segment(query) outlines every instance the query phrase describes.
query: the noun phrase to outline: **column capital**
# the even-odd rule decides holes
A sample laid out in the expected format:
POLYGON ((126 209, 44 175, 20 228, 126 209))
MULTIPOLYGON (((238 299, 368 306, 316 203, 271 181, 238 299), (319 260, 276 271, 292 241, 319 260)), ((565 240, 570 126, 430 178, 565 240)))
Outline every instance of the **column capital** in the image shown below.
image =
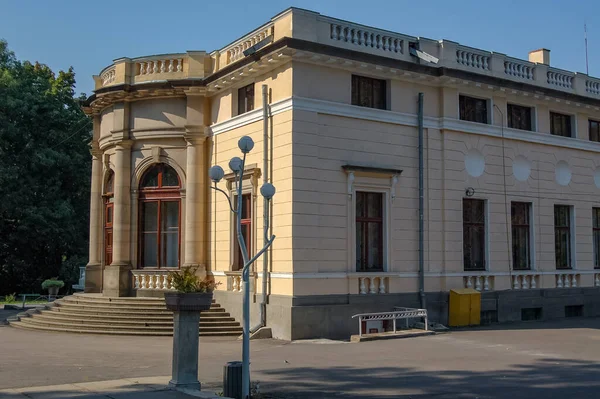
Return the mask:
POLYGON ((200 125, 185 125, 184 139, 191 145, 199 144, 203 143, 208 136, 208 134, 206 126, 200 125))
POLYGON ((93 141, 91 142, 89 151, 93 158, 100 159, 104 151, 100 150, 99 144, 97 141, 93 141))
POLYGON ((129 140, 123 139, 125 140, 116 141, 115 144, 115 148, 117 151, 121 150, 119 151, 127 150, 131 148, 133 144, 133 140, 129 140))

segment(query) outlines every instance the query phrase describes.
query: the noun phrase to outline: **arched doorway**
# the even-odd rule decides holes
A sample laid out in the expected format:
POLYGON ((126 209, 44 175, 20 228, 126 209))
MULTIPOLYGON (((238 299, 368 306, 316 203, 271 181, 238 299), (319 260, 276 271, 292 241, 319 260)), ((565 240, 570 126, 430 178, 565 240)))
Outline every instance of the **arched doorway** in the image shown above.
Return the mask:
POLYGON ((177 268, 180 264, 180 239, 181 197, 180 193, 181 183, 178 175, 172 167, 162 163, 153 165, 145 172, 140 181, 139 202, 139 213, 140 217, 139 232, 139 256, 138 268, 177 268))
POLYGON ((104 196, 104 264, 109 266, 112 262, 113 244, 113 229, 114 207, 114 171, 109 170, 104 189, 103 198, 104 196))

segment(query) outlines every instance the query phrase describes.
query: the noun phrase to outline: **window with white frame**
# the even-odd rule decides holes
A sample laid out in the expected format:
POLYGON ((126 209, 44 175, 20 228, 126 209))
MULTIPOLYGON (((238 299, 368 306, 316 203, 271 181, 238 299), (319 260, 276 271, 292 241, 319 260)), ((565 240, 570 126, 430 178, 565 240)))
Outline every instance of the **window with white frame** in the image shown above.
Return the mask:
POLYGON ((556 269, 572 269, 573 266, 572 261, 573 248, 572 250, 572 207, 564 205, 554 205, 554 219, 555 241, 555 253, 556 269))
POLYGON ((532 232, 531 225, 531 203, 523 202, 511 202, 511 223, 513 270, 530 270, 532 262, 531 247, 531 236, 532 232))
POLYGON ((360 191, 356 191, 355 209, 356 247, 356 272, 374 272, 383 271, 384 259, 384 193, 378 192, 360 191))
POLYGON ((593 208, 592 212, 593 222, 593 239, 594 261, 594 269, 600 269, 600 208, 593 208))
POLYGON ((464 270, 467 271, 486 270, 486 211, 485 200, 479 199, 463 199, 463 250, 464 270))

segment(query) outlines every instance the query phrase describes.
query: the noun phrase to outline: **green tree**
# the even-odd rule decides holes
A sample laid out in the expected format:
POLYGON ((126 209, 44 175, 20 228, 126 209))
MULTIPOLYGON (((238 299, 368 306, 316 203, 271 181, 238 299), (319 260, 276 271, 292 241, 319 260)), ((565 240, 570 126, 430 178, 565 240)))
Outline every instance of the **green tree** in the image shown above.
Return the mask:
POLYGON ((47 278, 59 276, 72 284, 77 261, 84 264, 87 258, 89 203, 90 156, 88 146, 91 139, 91 122, 81 110, 78 99, 74 97, 75 75, 73 68, 55 73, 46 65, 17 60, 5 41, 0 40, 0 295, 12 292, 40 292, 40 283, 47 278))

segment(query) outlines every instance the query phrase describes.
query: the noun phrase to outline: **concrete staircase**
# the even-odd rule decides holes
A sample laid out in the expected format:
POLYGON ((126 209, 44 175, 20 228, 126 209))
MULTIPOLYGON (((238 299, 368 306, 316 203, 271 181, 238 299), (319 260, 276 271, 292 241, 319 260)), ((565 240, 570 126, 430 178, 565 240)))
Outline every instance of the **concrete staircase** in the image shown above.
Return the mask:
MULTIPOLYGON (((164 298, 149 298, 131 297, 111 298, 95 295, 78 293, 55 301, 42 308, 30 309, 9 320, 11 326, 24 329, 84 333, 123 335, 169 336, 173 335, 173 321, 172 312, 166 309, 164 298)), ((239 336, 242 332, 242 327, 219 304, 213 303, 210 310, 202 312, 199 328, 199 336, 239 336)))

